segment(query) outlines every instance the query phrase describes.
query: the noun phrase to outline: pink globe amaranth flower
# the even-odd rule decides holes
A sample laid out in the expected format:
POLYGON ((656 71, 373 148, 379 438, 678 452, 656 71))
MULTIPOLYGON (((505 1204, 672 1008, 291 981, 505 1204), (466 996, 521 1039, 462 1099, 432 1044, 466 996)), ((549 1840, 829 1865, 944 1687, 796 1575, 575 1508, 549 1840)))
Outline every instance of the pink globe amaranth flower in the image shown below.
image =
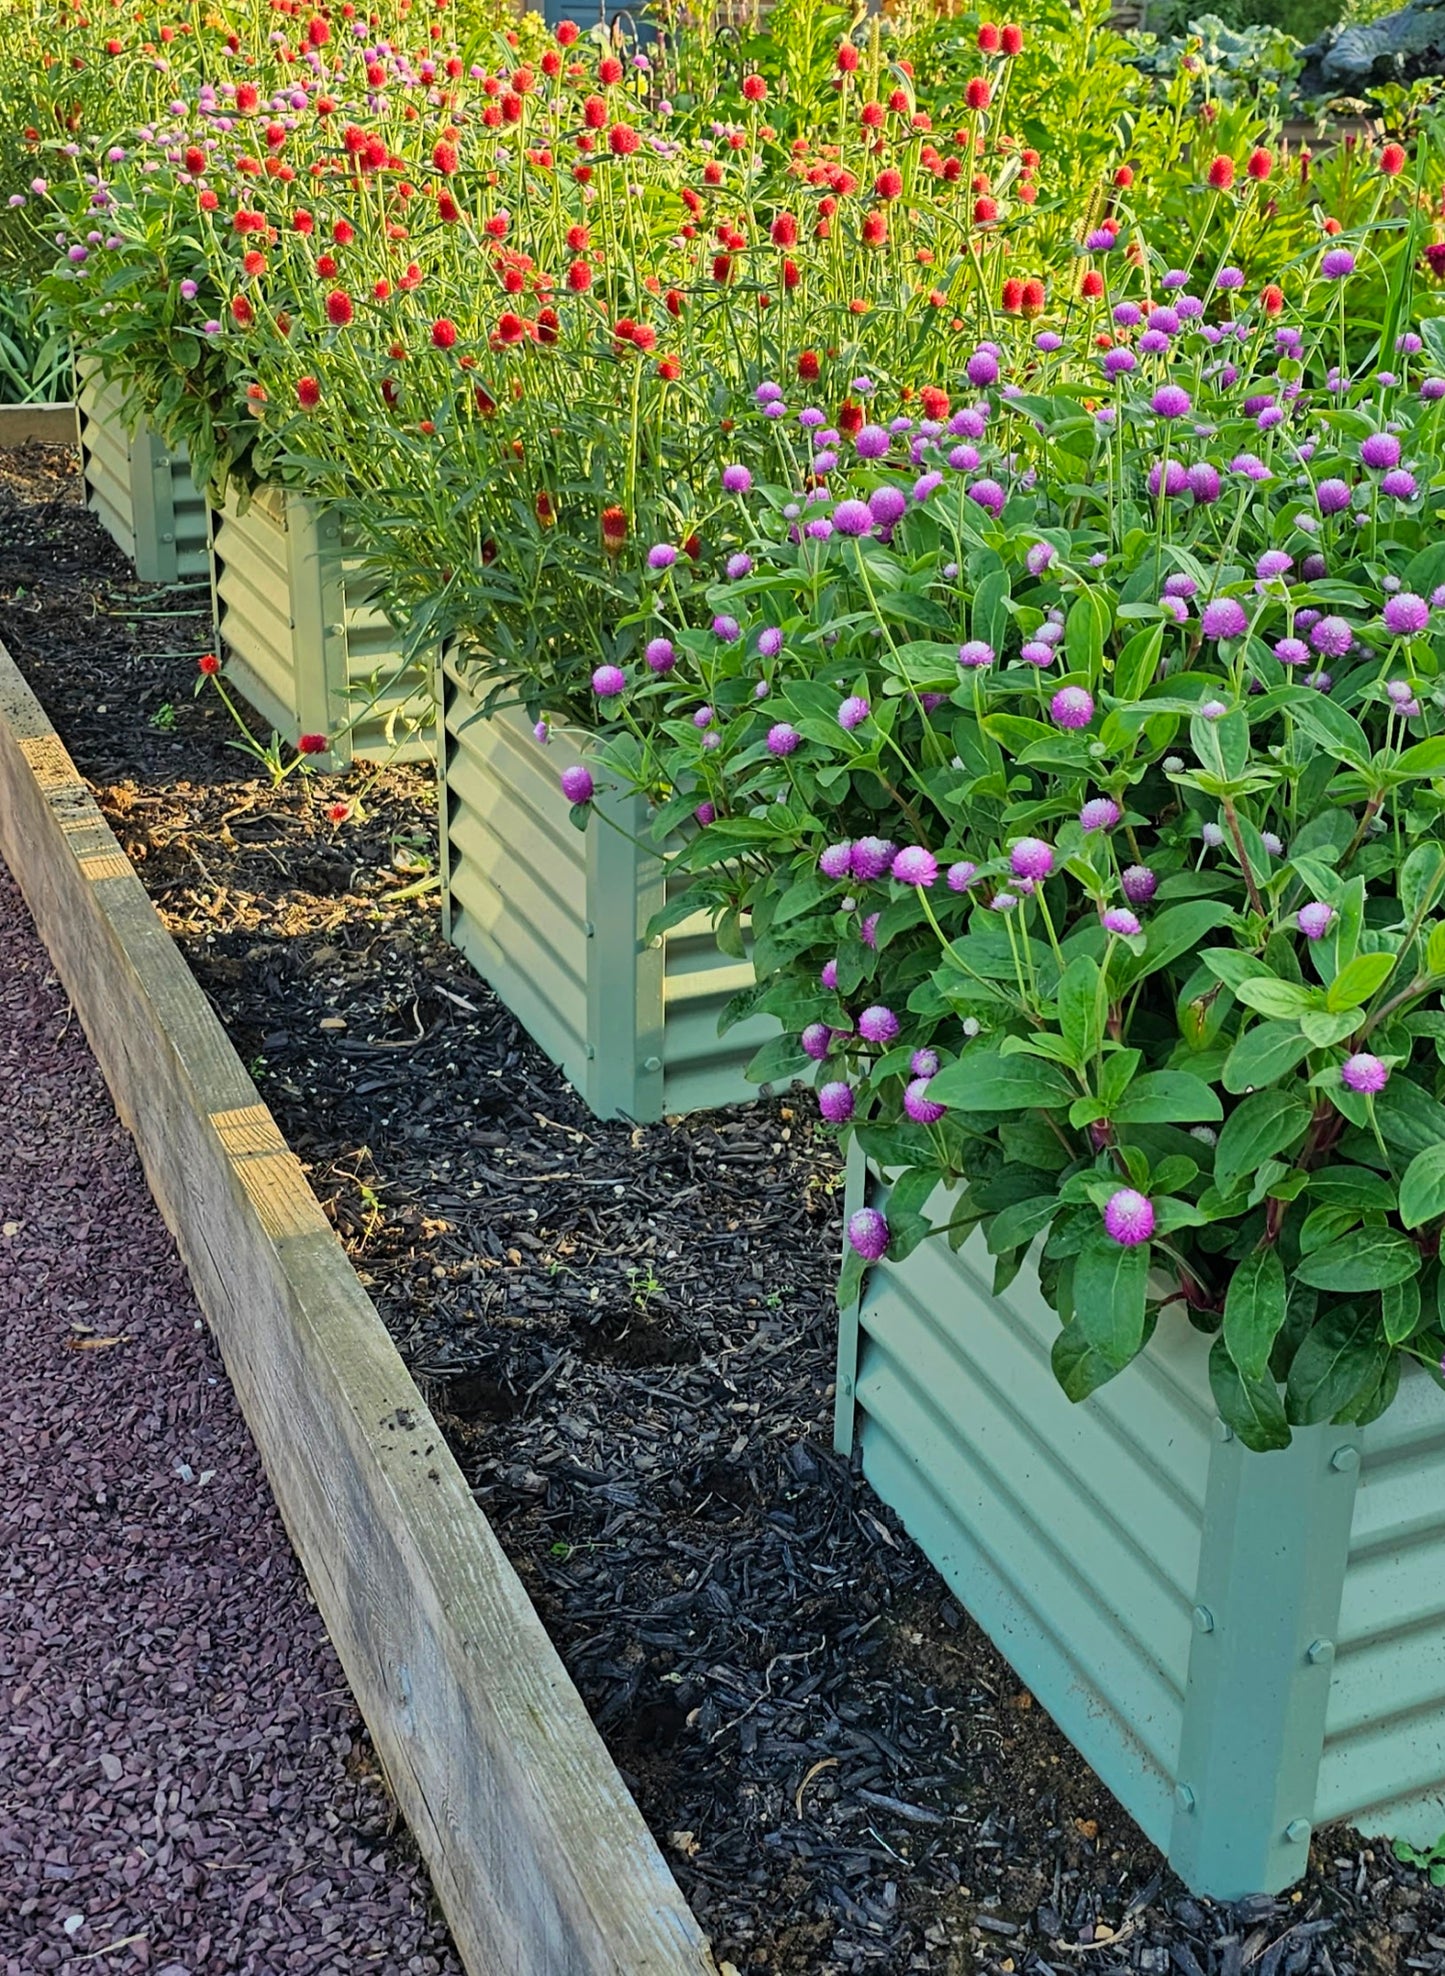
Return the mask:
POLYGON ((967 498, 996 516, 1001 514, 1006 502, 1005 491, 997 481, 991 478, 982 478, 967 489, 967 498))
POLYGON ((1401 445, 1397 436, 1388 432, 1379 432, 1368 436, 1360 444, 1360 458, 1364 465, 1375 470, 1384 470, 1398 466, 1401 456, 1401 445))
POLYGON ((740 628, 737 620, 729 615, 720 613, 714 616, 711 627, 715 636, 724 643, 736 642, 740 635, 740 628))
POLYGON ((782 650, 784 639, 782 630, 778 627, 766 627, 758 636, 757 649, 760 656, 769 659, 776 657, 782 650))
POLYGON ((1010 866, 1015 877, 1022 879, 1040 880, 1048 877, 1054 869, 1054 851, 1044 840, 1026 836, 1015 844, 1010 854, 1010 866))
POLYGON ((1028 549, 1025 560, 1030 575, 1039 576, 1055 561, 1056 552, 1054 546, 1048 542, 1037 542, 1028 549))
POLYGON ((876 931, 881 914, 876 911, 863 918, 860 929, 860 937, 864 945, 871 949, 876 949, 876 931))
POLYGON ((819 870, 828 878, 838 880, 851 876, 851 860, 853 848, 851 841, 845 840, 826 847, 819 857, 819 870))
POLYGON ((1382 1090, 1389 1080, 1389 1069, 1379 1057, 1367 1052, 1359 1052, 1350 1056, 1341 1067, 1341 1081, 1348 1089, 1361 1094, 1372 1095, 1382 1090))
POLYGON ((1192 403, 1188 392, 1178 385, 1166 384, 1156 391, 1151 401, 1151 407, 1156 415, 1170 420, 1185 416, 1191 411, 1192 403))
POLYGON ((882 458, 889 452, 892 442, 890 433, 882 426, 871 424, 861 428, 855 439, 855 448, 859 457, 872 460, 882 458))
POLYGON ((1411 592, 1401 592, 1387 599, 1383 613, 1385 625, 1394 635, 1406 637, 1417 635, 1429 626, 1430 608, 1423 598, 1411 592))
POLYGON ((1349 508, 1351 501, 1351 489, 1344 480, 1337 478, 1328 478, 1320 482, 1316 490, 1316 499, 1321 515, 1332 516, 1349 508))
POLYGON ((1156 1223, 1156 1212, 1148 1197, 1132 1188, 1123 1188, 1112 1195, 1103 1211, 1104 1226, 1110 1237, 1121 1246, 1137 1246, 1151 1239, 1156 1223))
POLYGON ((936 1074, 939 1068, 939 1060, 937 1052, 930 1048, 921 1048, 914 1051, 910 1060, 910 1070, 914 1077, 927 1079, 936 1074))
POLYGON ((1055 693, 1050 703, 1050 715, 1056 725, 1067 730, 1082 730, 1091 723, 1094 713, 1094 702, 1090 693, 1081 687, 1068 686, 1055 693))
POLYGON ((1186 471, 1186 484, 1197 505, 1208 505, 1218 500, 1221 488, 1220 476, 1216 467, 1208 461, 1193 464, 1186 471))
POLYGON ((743 551, 729 557, 725 567, 726 576, 731 581, 740 581, 752 573, 753 565, 752 558, 743 551))
POLYGON ((929 1099, 927 1095, 929 1080, 926 1076, 918 1076, 909 1082, 905 1089, 903 1103, 907 1116, 916 1123, 930 1125, 937 1122, 947 1111, 946 1105, 929 1099))
POLYGON ((593 799, 595 792, 594 779, 589 769, 583 764, 572 764, 562 771, 560 778, 561 791, 571 805, 587 804, 593 799))
POLYGON ((874 518, 867 504, 858 499, 847 499, 837 505, 832 514, 832 524, 840 533, 857 538, 872 534, 874 526, 874 518))
POLYGON ((1336 917, 1335 908, 1323 902, 1310 902, 1298 910, 1297 919, 1298 928, 1311 941, 1324 937, 1336 917))
POLYGON ((891 528, 901 519, 907 508, 907 500, 901 490, 891 485, 886 485, 875 490, 868 498, 868 509, 876 525, 881 528, 891 528))
POLYGON ((985 641, 977 639, 965 642, 958 649, 957 662, 961 668, 979 670, 989 667, 994 663, 995 655, 993 648, 985 641))
POLYGON ((1276 642, 1273 649, 1274 655, 1283 666, 1294 667, 1305 665, 1310 662, 1310 654, 1308 648, 1302 640, 1292 637, 1283 637, 1276 642))
POLYGON ((882 1005, 872 1005, 864 1010, 858 1019, 857 1026, 858 1034, 867 1041, 879 1044, 891 1043, 899 1034, 900 1026, 899 1019, 892 1010, 882 1005))
POLYGON ((799 1042, 804 1054, 814 1061, 821 1061, 827 1057, 831 1048, 833 1032, 827 1024, 820 1022, 808 1024, 800 1035, 799 1042))
POLYGON ((886 1217, 878 1210, 866 1207, 858 1210, 850 1217, 847 1226, 847 1238, 850 1245, 865 1261, 876 1262, 886 1253, 890 1238, 886 1217))
POLYGON ((1259 557, 1256 564, 1256 577, 1262 581, 1269 582, 1285 575, 1293 567, 1293 558, 1287 553, 1281 550, 1269 550, 1259 557))
POLYGON ((1413 474, 1402 468, 1396 468, 1383 475, 1380 484, 1381 493, 1390 498, 1404 501, 1414 499, 1418 492, 1418 482, 1413 474))
POLYGON ((1108 932, 1124 937, 1131 937, 1142 932, 1141 922, 1129 908, 1108 908, 1102 915, 1102 923, 1108 932))
POLYGON ((1327 279, 1335 280, 1345 278, 1354 272, 1356 263, 1354 255, 1348 249, 1336 248, 1325 253, 1320 264, 1320 272, 1327 279))
POLYGON ((1086 801, 1079 814, 1079 822, 1086 833, 1111 829, 1119 822, 1121 814, 1118 804, 1110 797, 1102 796, 1086 801))
POLYGON ((657 543, 649 549, 647 557, 648 567, 655 571, 665 570, 676 562, 678 551, 673 545, 666 543, 657 543))
POLYGON ((790 756, 799 746, 802 738, 799 732, 790 723, 780 722, 771 727, 766 738, 766 745, 769 752, 776 757, 790 756))
POLYGON ((1217 598, 1206 605, 1201 615, 1201 628, 1204 636, 1213 640, 1221 640, 1243 635, 1247 628, 1247 615, 1238 600, 1233 598, 1217 598))
POLYGON ((847 698, 840 705, 837 716, 840 727, 850 731, 856 728, 869 717, 871 710, 869 701, 861 696, 854 695, 847 698))
POLYGON ((733 494, 745 494, 752 489, 752 474, 746 466, 741 464, 731 464, 724 468, 721 479, 723 490, 733 494))
POLYGON ((1023 662, 1033 665, 1041 669, 1052 664, 1056 654, 1053 646, 1041 640, 1036 639, 1025 642, 1021 648, 1020 657, 1023 662))
POLYGON ((653 672, 661 674, 671 670, 676 663, 675 650, 671 641, 664 637, 658 637, 649 641, 645 648, 644 657, 648 666, 653 672))
POLYGON ((904 847, 894 857, 891 868, 891 877, 900 883, 921 888, 931 887, 936 881, 938 873, 937 859, 925 848, 917 845, 904 847))
POLYGON ((827 961, 821 970, 819 978, 821 986, 832 993, 837 990, 838 982, 838 963, 835 957, 827 961))
POLYGON ((1343 657, 1350 651, 1354 643, 1354 635, 1351 627, 1344 619, 1337 616, 1328 616, 1321 619, 1310 628, 1310 641, 1316 651, 1333 658, 1343 657))
POLYGON ((896 848, 890 841, 873 836, 858 839, 852 846, 850 864, 851 876, 863 883, 880 878, 890 867, 896 848))
POLYGON ((818 1103, 820 1114, 829 1124, 840 1124, 847 1122, 853 1115, 855 1108, 855 1098, 851 1087, 845 1082, 838 1081, 824 1084, 818 1092, 818 1103))
POLYGON ((1131 905, 1147 904, 1154 896, 1159 882, 1155 873, 1147 866, 1135 864, 1125 868, 1121 875, 1121 886, 1131 905))
POLYGON ((958 893, 966 892, 972 884, 977 873, 977 864, 967 860, 960 860, 949 865, 946 875, 946 882, 949 890, 958 893))
POLYGON ((626 688, 626 676, 622 668, 612 664, 604 664, 594 670, 591 683, 594 694, 599 698, 604 699, 619 696, 626 688))

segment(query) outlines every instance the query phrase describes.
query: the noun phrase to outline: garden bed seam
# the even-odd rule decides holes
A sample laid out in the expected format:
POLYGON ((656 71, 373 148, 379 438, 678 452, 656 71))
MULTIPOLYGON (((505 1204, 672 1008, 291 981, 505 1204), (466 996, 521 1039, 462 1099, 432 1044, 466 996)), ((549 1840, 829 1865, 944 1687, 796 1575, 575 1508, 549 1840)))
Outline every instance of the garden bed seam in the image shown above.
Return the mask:
POLYGON ((30 443, 79 444, 79 418, 76 404, 68 401, 16 405, 0 405, 0 448, 16 447, 30 443))
POLYGON ((100 1066, 221 1351, 288 1531, 468 1969, 478 1976, 717 1976, 709 1948, 527 1597, 277 1126, 54 730, 4 646, 0 644, 0 844, 100 1066))

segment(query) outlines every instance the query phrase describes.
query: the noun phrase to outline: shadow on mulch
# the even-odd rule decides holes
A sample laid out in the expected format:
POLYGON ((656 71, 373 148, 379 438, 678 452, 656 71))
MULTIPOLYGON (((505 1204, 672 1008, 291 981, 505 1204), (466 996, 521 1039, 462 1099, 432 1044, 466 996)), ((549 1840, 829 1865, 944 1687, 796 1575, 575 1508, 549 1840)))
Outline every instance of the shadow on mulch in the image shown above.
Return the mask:
POLYGON ((718 1952, 747 1976, 1169 1972, 1187 1976, 1384 1976, 1445 1970, 1445 1896, 1353 1833, 1325 1833, 1299 1890, 1230 1907, 1192 1900, 962 1612, 895 1521, 830 1449, 839 1172, 834 1150, 786 1100, 644 1128, 598 1124, 439 933, 431 777, 415 767, 268 786, 236 752, 220 702, 193 698, 195 656, 210 642, 204 594, 145 591, 83 510, 73 459, 57 449, 0 455, 0 632, 38 692, 307 1170, 718 1952), (362 816, 336 827, 325 805, 361 791, 362 816))

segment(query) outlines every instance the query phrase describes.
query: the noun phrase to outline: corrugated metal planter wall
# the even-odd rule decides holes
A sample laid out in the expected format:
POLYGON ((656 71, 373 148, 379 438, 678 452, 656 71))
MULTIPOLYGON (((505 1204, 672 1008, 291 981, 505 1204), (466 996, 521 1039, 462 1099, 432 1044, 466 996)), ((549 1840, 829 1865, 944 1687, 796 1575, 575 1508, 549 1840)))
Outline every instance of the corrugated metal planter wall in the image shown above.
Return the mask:
MULTIPOLYGON (((557 732, 544 748, 518 709, 484 716, 451 659, 442 667, 441 816, 445 929, 452 940, 599 1116, 646 1120, 756 1097, 742 1073, 758 1046, 777 1032, 772 1018, 752 1018, 719 1037, 716 1022, 727 999, 753 979, 749 964, 723 956, 701 914, 649 943, 644 930, 665 899, 665 864, 598 815, 583 835, 573 827, 558 784, 562 768, 580 759, 586 738, 557 732)), ((642 799, 603 793, 596 806, 634 838, 647 839, 642 799)))
POLYGON ((160 583, 205 580, 208 570, 207 525, 205 501, 192 480, 185 447, 170 449, 142 417, 128 430, 125 397, 119 385, 103 380, 95 365, 79 364, 81 455, 89 507, 134 566, 141 581, 160 583))
MULTIPOLYGON (((1302 1429, 1288 1452, 1250 1455, 1217 1420, 1206 1376, 1208 1341, 1180 1311, 1166 1311, 1143 1358, 1086 1402, 1073 1406, 1054 1382, 1049 1353, 1059 1327, 1028 1264, 1002 1296, 992 1295, 993 1263, 976 1232, 956 1254, 941 1240, 873 1268, 840 1329, 837 1438, 843 1452, 858 1443, 866 1476, 1078 1749, 1194 1890, 1222 1898, 1276 1891, 1304 1872, 1311 1830, 1335 1820, 1428 1846, 1445 1826, 1445 1397, 1423 1371, 1405 1379, 1396 1405, 1369 1427, 1302 1429)), ((855 1150, 849 1173, 849 1209, 887 1195, 855 1150)))
POLYGON ((211 581, 216 635, 227 656, 226 679, 291 746, 306 733, 325 733, 334 743, 316 765, 343 769, 353 757, 407 761, 431 757, 435 744, 432 668, 423 660, 403 664, 397 630, 369 601, 357 558, 346 549, 337 515, 291 491, 263 487, 243 510, 234 493, 211 516, 211 581))

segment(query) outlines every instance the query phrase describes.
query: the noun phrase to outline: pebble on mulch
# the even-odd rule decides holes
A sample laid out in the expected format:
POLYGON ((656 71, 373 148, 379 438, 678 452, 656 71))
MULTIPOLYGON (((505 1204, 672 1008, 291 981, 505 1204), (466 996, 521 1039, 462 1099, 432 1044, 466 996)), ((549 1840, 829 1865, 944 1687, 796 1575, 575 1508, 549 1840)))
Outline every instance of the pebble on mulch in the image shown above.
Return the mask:
POLYGON ((1298 1890, 1230 1907, 1190 1899, 970 1621, 902 1530, 831 1447, 839 1163, 802 1097, 645 1128, 598 1124, 439 933, 433 788, 417 768, 272 789, 228 746, 225 711, 192 693, 195 656, 210 638, 198 597, 142 591, 82 511, 72 463, 37 451, 0 460, 0 632, 46 705, 299 1155, 716 1948, 746 1976, 1037 1976, 1071 1969, 1095 1976, 1372 1976, 1445 1971, 1445 1895, 1355 1834, 1325 1833, 1298 1890), (361 791, 363 818, 333 827, 325 803, 361 791))
POLYGON ((0 1403, 5 1456, 0 1543, 0 1971, 150 1970, 156 1976, 227 1970, 345 1976, 363 1969, 460 1976, 460 1966, 381 1779, 354 1702, 293 1555, 236 1402, 123 1128, 13 882, 0 864, 0 1403))

